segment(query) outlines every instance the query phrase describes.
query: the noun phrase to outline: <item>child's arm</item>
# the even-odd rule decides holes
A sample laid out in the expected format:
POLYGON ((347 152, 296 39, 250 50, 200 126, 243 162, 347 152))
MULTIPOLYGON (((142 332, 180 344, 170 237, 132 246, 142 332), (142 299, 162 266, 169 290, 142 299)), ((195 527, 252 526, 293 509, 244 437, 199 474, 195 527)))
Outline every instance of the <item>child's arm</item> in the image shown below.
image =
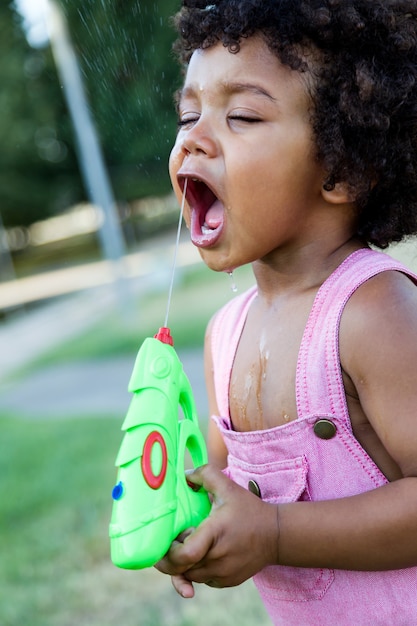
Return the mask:
MULTIPOLYGON (((215 496, 212 513, 184 543, 173 547, 158 568, 170 574, 182 574, 181 581, 203 582, 215 586, 228 586, 238 584, 266 565, 273 563, 305 567, 323 567, 362 570, 378 570, 402 568, 417 564, 417 290, 404 276, 390 272, 377 277, 361 287, 349 301, 342 319, 340 345, 342 366, 356 387, 361 405, 378 437, 400 470, 403 478, 379 488, 356 496, 320 502, 298 502, 279 505, 267 504, 234 484, 213 467, 201 468, 190 478, 203 486, 215 496)), ((178 579, 174 577, 173 582, 179 592, 178 579)))

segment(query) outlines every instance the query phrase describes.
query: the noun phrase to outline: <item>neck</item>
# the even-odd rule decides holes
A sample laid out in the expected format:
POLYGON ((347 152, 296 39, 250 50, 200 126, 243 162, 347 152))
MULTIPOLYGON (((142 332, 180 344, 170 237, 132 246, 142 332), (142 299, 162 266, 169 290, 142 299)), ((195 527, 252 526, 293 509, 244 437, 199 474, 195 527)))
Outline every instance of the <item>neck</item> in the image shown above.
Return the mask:
POLYGON ((356 238, 350 238, 335 244, 324 241, 316 241, 296 250, 275 251, 272 255, 254 262, 252 267, 257 284, 259 296, 267 301, 279 296, 297 295, 312 290, 317 290, 321 285, 340 264, 348 256, 353 252, 366 246, 356 238))

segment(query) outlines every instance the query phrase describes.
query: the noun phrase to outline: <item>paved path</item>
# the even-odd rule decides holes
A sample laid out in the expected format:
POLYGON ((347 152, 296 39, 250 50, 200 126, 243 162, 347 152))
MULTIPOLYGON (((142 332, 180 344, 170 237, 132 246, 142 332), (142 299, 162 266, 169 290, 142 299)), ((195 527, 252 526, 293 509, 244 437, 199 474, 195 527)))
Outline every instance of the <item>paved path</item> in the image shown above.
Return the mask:
MULTIPOLYGON (((67 282, 69 274, 61 269, 52 275, 38 275, 32 279, 0 284, 0 308, 6 308, 13 303, 32 302, 40 298, 55 296, 27 312, 13 313, 0 324, 0 417, 10 411, 14 414, 30 417, 59 417, 83 415, 108 416, 124 415, 130 400, 127 388, 135 356, 61 364, 57 366, 39 368, 22 378, 22 368, 41 355, 85 331, 111 310, 119 306, 120 300, 156 289, 167 289, 172 269, 174 250, 172 235, 160 238, 145 250, 128 256, 124 261, 128 270, 124 281, 115 285, 109 278, 108 264, 91 264, 71 269, 71 286, 67 282), (80 290, 74 291, 78 284, 80 290)), ((187 351, 182 355, 184 368, 192 383, 199 412, 206 412, 202 355, 201 351, 187 351)), ((178 269, 199 262, 199 255, 188 241, 182 241, 177 256, 178 269)), ((122 307, 119 315, 125 315, 122 307)))
POLYGON ((0 327, 0 382, 5 380, 21 368, 52 348, 86 330, 100 318, 103 312, 113 305, 114 295, 111 289, 93 289, 55 300, 48 304, 42 304, 37 308, 27 312, 19 312, 6 319, 0 327))
MULTIPOLYGON (((77 362, 41 368, 20 380, 0 384, 0 416, 9 413, 29 418, 58 418, 88 416, 100 418, 116 417, 122 420, 130 403, 131 394, 128 393, 127 388, 134 362, 134 357, 117 357, 109 359, 77 362)), ((207 402, 204 381, 202 350, 186 350, 178 353, 192 386, 199 416, 203 419, 207 416, 207 402)))

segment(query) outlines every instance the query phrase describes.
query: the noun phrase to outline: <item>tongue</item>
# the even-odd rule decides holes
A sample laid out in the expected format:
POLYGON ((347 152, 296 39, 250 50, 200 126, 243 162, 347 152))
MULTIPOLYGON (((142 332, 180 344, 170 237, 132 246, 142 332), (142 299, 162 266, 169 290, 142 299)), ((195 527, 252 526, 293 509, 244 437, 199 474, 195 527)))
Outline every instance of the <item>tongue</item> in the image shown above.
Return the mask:
POLYGON ((224 208, 221 202, 217 200, 208 210, 205 216, 205 223, 209 228, 214 230, 220 226, 223 221, 223 212, 224 208))

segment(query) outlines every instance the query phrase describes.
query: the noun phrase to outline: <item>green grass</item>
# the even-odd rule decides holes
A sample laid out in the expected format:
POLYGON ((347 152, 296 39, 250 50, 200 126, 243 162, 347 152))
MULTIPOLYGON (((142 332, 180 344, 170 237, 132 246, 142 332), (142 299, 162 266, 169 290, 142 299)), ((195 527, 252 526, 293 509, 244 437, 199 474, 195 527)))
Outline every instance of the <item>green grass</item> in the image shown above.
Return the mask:
POLYGON ((239 589, 218 591, 199 586, 196 600, 184 601, 175 594, 168 578, 151 569, 136 572, 120 570, 111 564, 109 556, 108 524, 111 511, 110 492, 115 480, 114 460, 121 438, 119 420, 78 418, 56 421, 26 421, 9 415, 0 419, 1 436, 0 443, 0 517, 2 528, 0 535, 0 625, 5 626, 112 626, 223 626, 238 624, 242 626, 267 626, 269 622, 251 582, 239 589))
POLYGON ((68 598, 66 582, 71 572, 93 567, 105 557, 107 547, 105 522, 109 491, 113 481, 114 469, 111 462, 116 443, 120 437, 119 425, 113 420, 76 419, 72 420, 32 422, 15 419, 2 419, 0 423, 2 434, 0 442, 0 460, 1 490, 0 517, 3 527, 0 537, 1 568, 0 603, 0 624, 41 626, 54 623, 54 616, 57 610, 57 598, 68 598))

